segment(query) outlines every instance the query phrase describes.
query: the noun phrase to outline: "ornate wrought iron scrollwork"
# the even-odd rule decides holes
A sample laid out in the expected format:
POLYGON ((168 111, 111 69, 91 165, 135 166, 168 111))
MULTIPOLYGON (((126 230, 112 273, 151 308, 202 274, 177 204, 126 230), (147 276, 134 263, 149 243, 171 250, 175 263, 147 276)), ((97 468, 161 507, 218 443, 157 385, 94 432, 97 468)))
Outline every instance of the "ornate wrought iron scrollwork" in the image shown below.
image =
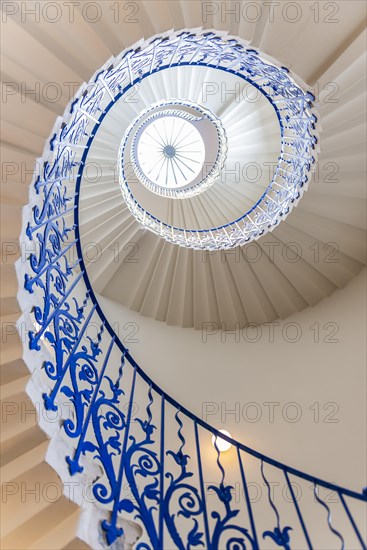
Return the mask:
POLYGON ((204 534, 199 528, 198 518, 203 514, 203 503, 199 492, 199 488, 188 481, 193 479, 193 473, 188 471, 188 467, 190 456, 184 452, 186 442, 183 433, 183 424, 180 418, 180 411, 177 410, 175 416, 176 421, 179 425, 178 434, 181 444, 177 451, 167 450, 166 455, 172 457, 179 468, 179 473, 175 476, 170 472, 166 472, 165 477, 169 480, 169 484, 166 490, 162 505, 164 508, 164 517, 167 528, 176 547, 182 550, 199 546, 204 546, 203 538, 204 534), (180 531, 180 526, 176 519, 184 518, 191 521, 192 526, 187 535, 185 541, 180 531), (177 498, 177 503, 172 511, 174 498, 177 498))
POLYGON ((278 545, 276 546, 282 547, 286 550, 291 550, 290 541, 290 536, 289 532, 292 531, 292 527, 288 526, 281 528, 280 523, 280 518, 279 513, 273 501, 271 494, 271 488, 269 483, 265 475, 264 470, 264 464, 261 460, 261 471, 262 477, 264 481, 268 491, 268 495, 269 503, 275 514, 277 523, 276 527, 272 530, 266 530, 263 534, 263 538, 270 538, 278 545))
MULTIPOLYGON (((263 463, 285 474, 290 487, 289 475, 337 491, 360 546, 365 548, 357 523, 347 505, 346 498, 353 499, 357 503, 367 500, 367 495, 339 487, 284 465, 238 442, 230 440, 237 449, 239 468, 246 497, 245 507, 249 517, 249 530, 243 525, 233 501, 231 485, 225 483, 225 472, 216 443, 217 465, 222 476, 219 485, 211 485, 217 503, 209 519, 203 480, 203 461, 198 426, 207 437, 221 434, 181 406, 153 382, 135 362, 104 317, 85 272, 79 239, 78 220, 78 198, 84 166, 90 146, 107 112, 133 85, 154 72, 180 65, 206 65, 236 74, 243 73, 256 86, 263 86, 281 111, 282 140, 294 153, 282 152, 271 189, 264 198, 263 209, 231 228, 233 239, 254 239, 274 224, 280 214, 288 211, 306 183, 316 147, 316 116, 313 112, 313 96, 296 86, 287 70, 261 58, 258 53, 235 39, 195 30, 175 33, 149 41, 141 49, 129 50, 102 69, 69 106, 62 123, 58 122, 51 139, 42 172, 34 184, 37 203, 24 236, 38 245, 29 257, 24 286, 34 302, 34 326, 29 326, 29 345, 32 350, 40 350, 43 339, 48 342, 52 358, 44 363, 44 374, 51 389, 43 394, 45 408, 55 410, 60 395, 72 404, 70 417, 62 425, 63 435, 73 441, 74 454, 66 457, 71 475, 78 475, 89 461, 100 464, 100 475, 93 479, 93 492, 98 504, 110 511, 110 518, 102 523, 107 545, 112 544, 124 531, 118 524, 119 515, 128 516, 141 524, 149 541, 137 543, 137 549, 161 549, 163 533, 167 532, 178 549, 203 548, 217 550, 225 545, 228 550, 259 549, 256 533, 256 516, 251 507, 240 452, 257 461, 269 490, 269 483, 263 472, 263 463), (145 414, 132 419, 132 408, 136 378, 144 385, 148 399, 145 414), (169 438, 162 415, 168 402, 175 422, 179 444, 169 438), (99 330, 95 340, 86 334, 92 318, 96 320, 99 330), (194 426, 195 433, 193 451, 189 455, 186 434, 194 426), (162 399, 161 413, 153 412, 154 395, 162 399), (75 247, 78 253, 75 262, 69 260, 69 254, 75 247), (128 413, 122 410, 122 396, 128 399, 128 413), (131 388, 127 388, 126 373, 132 376, 131 388), (121 361, 116 363, 116 349, 121 354, 121 361)), ((281 527, 280 514, 269 494, 269 504, 276 517, 276 528, 264 530, 262 536, 285 550, 289 550, 296 525, 281 527)), ((301 509, 291 491, 292 498, 308 547, 312 547, 301 509)), ((344 544, 344 536, 331 525, 330 510, 315 492, 316 501, 327 509, 329 530, 344 544)), ((179 230, 180 244, 186 246, 195 244, 196 235, 179 230)), ((211 247, 213 235, 201 233, 199 246, 211 247)), ((216 235, 215 245, 228 246, 227 237, 216 235)))

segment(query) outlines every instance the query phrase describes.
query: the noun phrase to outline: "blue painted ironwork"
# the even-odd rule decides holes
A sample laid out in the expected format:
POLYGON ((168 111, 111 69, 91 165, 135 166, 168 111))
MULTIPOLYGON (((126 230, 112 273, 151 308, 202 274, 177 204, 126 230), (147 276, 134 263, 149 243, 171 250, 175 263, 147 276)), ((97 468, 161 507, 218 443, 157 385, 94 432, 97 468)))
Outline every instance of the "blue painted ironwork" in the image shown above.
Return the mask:
POLYGON ((292 497, 292 500, 295 506, 299 520, 301 524, 304 535, 305 536, 308 547, 311 550, 312 546, 309 535, 298 504, 297 500, 295 496, 293 488, 288 475, 287 471, 284 471, 284 473, 287 483, 289 489, 292 497))
POLYGON ((339 497, 342 503, 349 520, 350 521, 357 536, 359 542, 361 546, 362 550, 366 550, 366 546, 364 541, 363 540, 360 532, 352 515, 346 503, 346 501, 343 494, 339 492, 339 497))
POLYGON ((340 540, 341 544, 341 550, 344 550, 345 546, 345 543, 344 538, 340 532, 332 525, 331 511, 328 505, 319 497, 318 492, 318 486, 316 482, 314 484, 314 495, 316 500, 320 505, 326 509, 327 513, 327 521, 330 531, 340 540))
MULTIPOLYGON (((50 379, 55 381, 54 387, 48 396, 45 392, 43 395, 46 410, 56 410, 55 398, 57 395, 63 380, 68 370, 69 365, 74 359, 76 355, 78 347, 84 334, 88 327, 93 314, 95 310, 95 306, 93 306, 82 327, 79 326, 83 318, 83 310, 86 305, 88 297, 83 303, 83 307, 78 309, 78 318, 72 317, 71 323, 69 318, 68 323, 67 330, 64 329, 64 323, 60 328, 59 323, 60 315, 55 316, 54 325, 54 333, 50 332, 45 335, 47 339, 51 344, 54 349, 55 362, 46 361, 44 365, 45 371, 50 379), (64 363, 65 351, 70 351, 64 363)), ((86 352, 85 345, 82 350, 86 352)))
POLYGON ((199 524, 196 518, 201 515, 203 508, 203 502, 202 498, 199 494, 199 489, 188 482, 194 474, 188 470, 190 456, 184 452, 186 441, 182 431, 183 429, 183 424, 180 418, 180 411, 176 410, 175 419, 179 427, 178 434, 181 443, 177 451, 167 450, 166 455, 171 456, 179 467, 179 473, 174 476, 171 472, 167 472, 164 476, 169 480, 169 484, 163 500, 164 504, 163 508, 164 518, 171 537, 177 548, 188 548, 202 545, 204 533, 199 530, 199 524), (186 544, 179 532, 175 520, 176 516, 181 517, 187 520, 192 520, 188 523, 192 526, 188 533, 186 544), (179 510, 173 509, 171 505, 174 494, 179 494, 179 510))
POLYGON ((252 538, 255 548, 259 548, 257 537, 255 524, 250 498, 244 470, 242 461, 239 448, 237 445, 237 457, 240 469, 242 483, 245 494, 246 502, 247 509, 249 517, 252 533, 252 538))
MULTIPOLYGON (((286 525, 270 494, 270 485, 263 466, 282 472, 285 476, 307 546, 312 547, 313 535, 325 525, 308 525, 292 489, 290 476, 314 484, 316 503, 326 508, 328 528, 344 548, 345 535, 331 524, 331 508, 318 496, 317 487, 323 487, 336 492, 356 539, 350 543, 365 549, 358 520, 347 505, 347 498, 362 506, 367 500, 366 491, 357 492, 317 478, 273 459, 223 434, 183 407, 157 385, 134 360, 103 314, 85 270, 79 236, 78 199, 83 170, 91 143, 108 110, 135 84, 153 72, 182 64, 205 64, 238 74, 245 68, 254 86, 265 80, 275 94, 271 97, 282 124, 284 144, 289 128, 307 136, 307 147, 300 142, 294 147, 298 155, 310 154, 314 144, 311 119, 304 121, 300 114, 311 107, 312 98, 289 81, 287 71, 264 62, 254 50, 247 49, 235 40, 217 36, 213 33, 185 31, 151 41, 141 50, 130 50, 96 75, 92 83, 81 90, 70 105, 62 123, 58 122, 52 135, 42 174, 36 177, 33 217, 25 231, 25 239, 40 244, 29 257, 24 287, 33 301, 34 327, 29 327, 29 348, 37 352, 46 340, 53 359, 45 361, 43 373, 51 389, 43 394, 46 409, 56 409, 60 399, 72 404, 70 416, 62 424, 63 435, 73 441, 74 455, 65 456, 71 476, 87 475, 90 462, 98 461, 102 474, 92 478, 93 493, 98 503, 110 512, 110 517, 102 522, 106 545, 112 545, 123 533, 119 516, 137 521, 143 526, 145 540, 136 545, 139 550, 151 548, 158 550, 172 543, 179 549, 205 548, 215 550, 219 548, 257 549, 261 546, 259 523, 251 503, 241 455, 255 459, 268 489, 269 509, 275 513, 276 525, 261 530, 262 537, 287 550, 297 529, 297 525, 286 525), (221 478, 219 485, 211 484, 215 499, 215 509, 210 515, 205 490, 205 474, 208 457, 203 454, 201 443, 213 435, 227 441, 236 448, 239 473, 245 495, 244 502, 235 507, 230 485, 224 483, 227 476, 215 438, 216 462, 221 478), (133 417, 133 407, 138 385, 147 402, 145 412, 133 417), (87 333, 92 317, 99 327, 94 340, 87 333), (176 427, 177 440, 173 441, 167 426, 171 420, 176 427), (76 248, 77 262, 69 262, 69 251, 76 248), (248 526, 240 518, 241 508, 248 514, 248 526), (127 415, 123 411, 123 397, 128 399, 127 415), (293 117, 282 119, 284 111, 293 113, 293 117), (283 100, 276 99, 275 93, 283 95, 283 100)), ((285 175, 279 188, 292 189, 295 198, 306 181, 310 160, 284 152, 279 168, 285 175)), ((262 217, 257 215, 254 235, 268 226, 276 211, 269 198, 262 217)), ((270 197, 276 203, 278 191, 270 197)))
POLYGON ((261 474, 264 481, 266 485, 268 492, 268 497, 269 503, 274 512, 276 517, 276 521, 277 525, 273 530, 266 530, 263 534, 263 538, 269 537, 278 545, 276 546, 282 547, 286 550, 291 550, 290 541, 290 536, 289 531, 292 531, 292 527, 288 526, 281 528, 280 523, 280 518, 278 510, 271 496, 271 488, 269 483, 265 475, 264 470, 264 463, 262 459, 261 464, 261 474))
POLYGON ((220 452, 217 445, 217 435, 215 435, 214 446, 217 456, 216 462, 221 474, 221 479, 219 487, 212 485, 208 486, 217 494, 220 502, 224 505, 225 511, 223 515, 217 511, 213 511, 211 515, 215 522, 212 538, 209 545, 210 548, 222 548, 221 536, 228 531, 236 534, 237 536, 232 535, 226 544, 226 548, 231 548, 235 543, 238 548, 246 549, 249 542, 252 549, 256 548, 255 541, 251 536, 248 530, 240 525, 233 523, 234 518, 239 514, 239 510, 232 510, 232 496, 231 492, 233 487, 225 484, 225 471, 220 460, 220 452))

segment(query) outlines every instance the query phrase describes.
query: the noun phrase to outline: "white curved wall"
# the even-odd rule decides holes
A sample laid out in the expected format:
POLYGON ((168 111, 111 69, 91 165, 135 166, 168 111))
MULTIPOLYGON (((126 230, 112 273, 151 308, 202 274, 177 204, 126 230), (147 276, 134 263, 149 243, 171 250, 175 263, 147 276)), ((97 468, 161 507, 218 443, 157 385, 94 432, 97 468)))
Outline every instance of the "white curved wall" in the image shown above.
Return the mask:
POLYGON ((328 480, 360 491, 365 484, 366 408, 365 394, 366 382, 366 351, 364 342, 366 330, 365 299, 365 270, 344 289, 337 292, 314 307, 281 321, 235 334, 215 331, 215 327, 208 327, 210 333, 170 326, 144 317, 101 296, 100 303, 109 320, 142 368, 164 389, 186 407, 218 428, 225 427, 237 439, 258 450, 298 468, 328 480), (271 410, 275 416, 271 422, 271 410))

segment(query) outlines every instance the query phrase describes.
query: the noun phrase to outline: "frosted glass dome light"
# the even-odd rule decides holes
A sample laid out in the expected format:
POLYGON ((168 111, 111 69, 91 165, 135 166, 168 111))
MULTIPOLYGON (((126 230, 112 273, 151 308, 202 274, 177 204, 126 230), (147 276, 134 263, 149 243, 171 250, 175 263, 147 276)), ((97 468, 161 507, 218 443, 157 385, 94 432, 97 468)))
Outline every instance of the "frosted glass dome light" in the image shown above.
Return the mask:
POLYGON ((144 176, 157 186, 164 188, 176 189, 189 185, 202 171, 205 158, 205 147, 203 138, 195 126, 189 121, 174 115, 169 115, 154 119, 143 129, 137 141, 137 161, 144 176))
MULTIPOLYGON (((214 435, 213 435, 212 439, 212 443, 214 447, 216 446, 220 452, 224 452, 228 451, 231 448, 232 444, 223 439, 214 435)), ((226 430, 222 429, 218 431, 228 437, 232 438, 231 434, 226 430)))

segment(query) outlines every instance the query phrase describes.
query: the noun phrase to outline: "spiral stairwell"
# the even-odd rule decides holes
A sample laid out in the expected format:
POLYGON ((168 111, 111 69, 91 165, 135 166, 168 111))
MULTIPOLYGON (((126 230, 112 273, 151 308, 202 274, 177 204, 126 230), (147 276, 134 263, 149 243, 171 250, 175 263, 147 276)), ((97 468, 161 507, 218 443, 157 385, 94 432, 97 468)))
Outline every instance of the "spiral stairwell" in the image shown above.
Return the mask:
POLYGON ((204 322, 228 329, 284 319, 320 302, 358 275, 366 263, 365 238, 366 55, 365 6, 363 2, 339 2, 337 15, 322 12, 316 23, 311 1, 302 3, 303 16, 297 23, 280 16, 269 21, 268 4, 260 3, 262 15, 254 21, 224 15, 222 3, 158 1, 130 2, 133 12, 122 2, 116 3, 121 17, 104 2, 98 3, 102 16, 92 23, 80 4, 54 24, 42 15, 38 21, 3 3, 2 62, 3 99, 1 141, 3 175, 1 194, 2 258, 1 303, 2 338, 1 387, 3 417, 1 478, 3 490, 2 548, 9 549, 134 547, 138 548, 225 547, 222 537, 229 525, 234 526, 238 548, 327 548, 329 543, 348 548, 364 547, 362 502, 367 495, 320 480, 274 460, 230 438, 238 456, 237 473, 244 487, 246 506, 237 512, 227 490, 235 473, 225 467, 217 445, 219 432, 192 414, 152 381, 113 331, 98 302, 101 296, 146 316, 176 326, 201 330, 204 322), (135 171, 126 180, 144 208, 169 226, 198 234, 236 220, 265 194, 279 155, 279 120, 264 95, 252 98, 249 82, 237 83, 237 75, 217 69, 226 57, 192 66, 179 61, 163 71, 159 62, 145 79, 146 63, 129 83, 127 101, 120 89, 106 86, 108 76, 128 58, 158 46, 175 48, 186 32, 192 42, 213 38, 227 49, 232 36, 241 38, 243 47, 279 69, 286 66, 315 99, 319 115, 315 151, 316 163, 305 186, 293 199, 285 220, 245 244, 208 250, 178 245, 141 224, 122 194, 118 160, 122 139, 133 121, 152 106, 177 98, 206 109, 224 124, 228 148, 225 176, 201 194, 183 200, 169 199, 139 188, 135 171), (247 493, 246 470, 264 483, 279 476, 314 485, 314 498, 302 514, 293 496, 283 510, 268 501, 257 519, 253 515, 247 493), (168 492, 184 487, 191 493, 177 524, 168 492), (341 505, 328 524, 330 511, 320 495, 322 488, 337 491, 341 505), (203 490, 206 475, 215 480, 217 502, 206 507, 203 490), (95 111, 87 93, 104 78, 103 98, 95 111), (51 300, 44 279, 57 266, 51 300), (45 230, 60 236, 59 248, 50 247, 45 230), (210 463, 204 455, 213 435, 216 454, 210 463), (322 529, 313 529, 318 520, 317 504, 327 518, 322 529), (331 258, 337 253, 339 262, 318 261, 315 249, 331 258), (92 484, 93 502, 88 502, 82 492, 84 484, 92 484), (82 133, 72 132, 77 116, 85 117, 82 133), (140 403, 139 418, 132 424, 132 401, 140 403), (59 83, 60 96, 50 101, 51 83, 59 83), (86 326, 92 320, 97 329, 93 337, 85 336, 86 326), (80 349, 85 375, 82 379, 76 355, 80 349), (145 462, 134 462, 134 452, 146 452, 145 462), (35 490, 35 499, 24 498, 23 488, 35 490), (131 475, 140 466, 141 486, 131 475), (97 426, 100 417, 105 423, 99 440, 97 426), (288 261, 283 252, 300 257, 297 262, 288 261), (139 262, 127 261, 139 250, 139 262), (54 189, 54 181, 67 182, 54 189))

